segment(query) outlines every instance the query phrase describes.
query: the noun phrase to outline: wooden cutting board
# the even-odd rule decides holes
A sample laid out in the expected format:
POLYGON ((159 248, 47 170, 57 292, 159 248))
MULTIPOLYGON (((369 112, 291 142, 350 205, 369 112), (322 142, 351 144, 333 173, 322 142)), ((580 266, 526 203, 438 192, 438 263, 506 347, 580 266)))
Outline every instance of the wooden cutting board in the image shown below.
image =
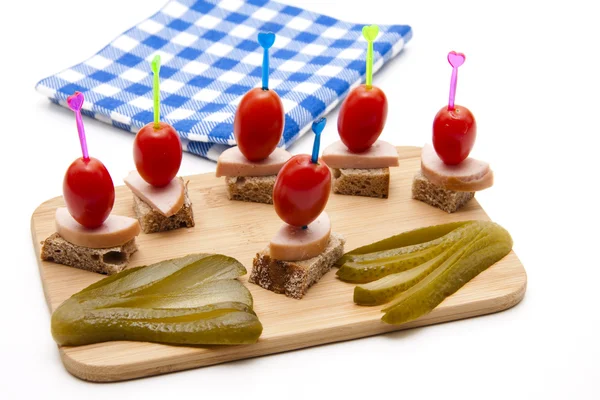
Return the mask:
MULTIPOLYGON (((241 278, 253 294, 256 312, 265 328, 258 344, 238 346, 183 347, 137 342, 112 342, 76 347, 60 347, 59 351, 67 371, 82 379, 101 382, 118 381, 160 374, 357 338, 496 312, 512 307, 523 298, 526 288, 526 273, 517 256, 512 251, 508 256, 478 276, 427 315, 415 321, 399 326, 387 325, 381 321, 381 306, 371 307, 357 306, 352 302, 354 285, 337 280, 333 269, 312 287, 302 300, 295 300, 266 290, 247 282, 248 275, 241 278)), ((211 173, 187 177, 196 223, 195 228, 148 235, 141 234, 138 238, 139 251, 134 254, 130 266, 139 266, 196 252, 222 253, 239 259, 250 272, 255 253, 263 248, 282 223, 270 205, 228 201, 224 181, 211 173)), ((410 229, 460 220, 476 219, 489 220, 488 216, 475 200, 458 213, 449 214, 410 198, 412 179, 420 164, 420 149, 415 147, 399 147, 400 167, 391 169, 390 199, 375 199, 331 194, 327 209, 334 231, 345 235, 347 251, 410 229)), ((73 294, 104 277, 98 274, 52 263, 39 261, 39 268, 46 298, 51 311, 73 294)), ((44 202, 33 213, 31 226, 34 248, 39 260, 40 242, 54 232, 54 209, 64 204, 61 196, 44 202)), ((132 196, 126 186, 116 187, 115 213, 133 217, 132 196)))

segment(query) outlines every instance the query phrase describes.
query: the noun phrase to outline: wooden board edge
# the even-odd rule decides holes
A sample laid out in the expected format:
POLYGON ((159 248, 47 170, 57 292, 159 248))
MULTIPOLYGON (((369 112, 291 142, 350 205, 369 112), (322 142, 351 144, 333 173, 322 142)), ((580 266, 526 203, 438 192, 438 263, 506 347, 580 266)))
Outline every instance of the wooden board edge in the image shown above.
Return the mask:
POLYGON ((214 357, 208 360, 204 358, 194 359, 193 357, 183 362, 177 356, 171 359, 161 360, 161 365, 140 367, 142 363, 127 364, 122 370, 116 365, 98 366, 79 361, 59 347, 60 357, 67 371, 74 376, 85 381, 96 383, 118 382, 199 368, 234 361, 259 357, 339 342, 358 339, 393 332, 491 314, 507 310, 519 304, 525 296, 527 285, 527 275, 523 265, 519 263, 521 268, 519 277, 523 280, 515 290, 496 297, 466 304, 453 309, 452 314, 444 314, 436 310, 414 321, 398 326, 380 324, 367 327, 358 327, 362 323, 351 324, 342 327, 338 326, 312 332, 302 336, 302 339, 290 346, 286 344, 287 349, 282 351, 280 341, 286 341, 286 337, 250 345, 239 346, 240 349, 254 349, 248 352, 235 352, 225 357, 214 357))
POLYGON ((47 286, 46 281, 42 267, 41 252, 41 244, 39 239, 35 230, 34 219, 39 209, 43 207, 46 203, 55 199, 53 198, 42 203, 35 209, 31 216, 30 221, 30 227, 32 238, 32 244, 34 249, 34 253, 36 258, 36 262, 42 285, 45 301, 49 312, 52 314, 52 308, 47 286))

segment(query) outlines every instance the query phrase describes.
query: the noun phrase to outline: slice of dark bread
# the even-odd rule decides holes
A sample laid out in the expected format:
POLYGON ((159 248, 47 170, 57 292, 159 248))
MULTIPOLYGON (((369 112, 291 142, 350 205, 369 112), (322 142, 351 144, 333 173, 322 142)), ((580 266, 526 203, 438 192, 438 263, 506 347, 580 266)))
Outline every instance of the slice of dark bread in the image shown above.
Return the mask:
POLYGON ((147 234, 172 230, 182 228, 190 228, 195 226, 192 204, 188 194, 187 183, 185 186, 185 197, 183 206, 177 213, 169 217, 164 216, 163 214, 153 208, 137 196, 133 194, 134 202, 134 210, 143 232, 147 234))
POLYGON ((269 175, 271 176, 226 177, 226 182, 229 200, 237 200, 241 201, 262 203, 269 204, 273 204, 272 194, 276 179, 276 175, 269 175))
POLYGON ((323 276, 337 261, 343 255, 345 239, 340 235, 332 232, 327 247, 323 253, 310 259, 301 261, 282 261, 270 258, 269 247, 257 254, 253 261, 253 268, 249 278, 249 282, 256 284, 268 290, 285 295, 292 298, 300 299, 306 294, 307 290, 323 276))
POLYGON ((131 255, 137 251, 137 246, 135 242, 135 238, 119 247, 100 249, 88 248, 75 245, 63 239, 58 233, 54 233, 42 243, 41 254, 41 259, 45 261, 49 261, 103 274, 111 275, 122 271, 128 264, 131 255))
POLYGON ((474 198, 475 192, 463 192, 448 190, 442 187, 433 184, 419 171, 415 176, 413 180, 412 191, 412 195, 413 199, 419 200, 449 213, 455 212, 465 205, 469 201, 474 198))
POLYGON ((337 194, 361 196, 380 198, 387 198, 389 193, 389 183, 390 179, 389 168, 357 169, 331 169, 333 181, 332 184, 333 192, 337 194))

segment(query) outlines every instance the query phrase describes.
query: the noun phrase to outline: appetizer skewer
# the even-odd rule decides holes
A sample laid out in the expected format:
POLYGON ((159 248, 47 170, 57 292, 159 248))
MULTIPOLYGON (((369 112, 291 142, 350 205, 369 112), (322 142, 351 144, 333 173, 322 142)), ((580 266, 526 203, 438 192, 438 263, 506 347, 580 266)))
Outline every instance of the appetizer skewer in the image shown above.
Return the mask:
POLYGON ((112 178, 103 163, 97 159, 89 156, 81 112, 84 101, 83 93, 76 92, 66 100, 69 107, 75 112, 77 127, 82 153, 82 157, 75 160, 66 171, 63 183, 63 197, 67 208, 58 207, 55 214, 56 232, 43 242, 41 253, 41 259, 92 271, 107 274, 117 273, 126 267, 130 257, 137 249, 135 238, 140 232, 140 225, 135 219, 111 214, 115 198, 115 192, 112 178))
POLYGON ((331 223, 328 215, 324 211, 331 189, 331 175, 327 165, 318 162, 320 135, 327 121, 323 118, 312 125, 315 136, 312 156, 305 154, 293 156, 283 167, 279 173, 274 189, 273 200, 276 213, 285 223, 275 235, 268 246, 255 257, 249 281, 276 293, 282 293, 289 297, 300 299, 306 294, 307 290, 327 272, 343 254, 344 239, 341 235, 331 232, 331 223))
POLYGON ((177 176, 182 160, 182 143, 176 131, 171 125, 160 121, 160 56, 156 55, 152 61, 151 65, 153 73, 154 120, 141 128, 134 139, 133 154, 136 170, 129 173, 124 182, 134 194, 134 210, 144 233, 162 232, 185 227, 190 228, 195 225, 192 206, 187 190, 182 178, 177 176))
POLYGON ((493 173, 488 163, 468 157, 476 139, 476 120, 468 108, 455 104, 455 99, 458 69, 465 61, 464 54, 452 51, 448 55, 447 60, 453 68, 451 79, 450 92, 448 105, 443 107, 434 118, 432 139, 433 145, 427 144, 423 147, 421 161, 421 170, 414 176, 412 191, 413 198, 439 208, 450 213, 457 211, 472 199, 477 191, 491 187, 493 183, 493 173))
POLYGON ((335 142, 324 150, 322 159, 332 168, 333 178, 333 192, 337 194, 355 195, 382 198, 387 198, 389 194, 389 167, 398 166, 398 156, 396 148, 387 142, 378 139, 385 126, 388 108, 387 99, 383 91, 372 84, 373 50, 373 42, 378 35, 379 29, 377 25, 363 26, 362 34, 368 43, 366 62, 366 83, 357 87, 351 91, 341 106, 338 121, 338 129, 341 141, 335 142))
POLYGON ((270 32, 259 32, 258 41, 263 49, 262 86, 248 91, 241 100, 237 108, 234 121, 234 134, 237 145, 228 149, 221 154, 218 160, 216 172, 217 177, 225 176, 229 199, 270 204, 273 203, 272 194, 276 176, 285 163, 290 159, 291 155, 286 150, 277 147, 283 134, 285 119, 283 103, 276 92, 269 88, 269 61, 268 50, 273 44, 275 40, 275 34, 270 32))

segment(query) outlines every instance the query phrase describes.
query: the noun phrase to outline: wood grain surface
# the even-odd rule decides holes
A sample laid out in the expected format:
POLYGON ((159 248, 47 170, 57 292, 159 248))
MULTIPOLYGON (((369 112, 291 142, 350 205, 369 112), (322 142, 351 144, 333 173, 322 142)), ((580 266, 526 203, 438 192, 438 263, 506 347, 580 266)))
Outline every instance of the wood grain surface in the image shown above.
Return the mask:
MULTIPOLYGON (((357 338, 496 312, 512 307, 524 297, 527 279, 525 270, 513 251, 508 256, 478 276, 427 315, 415 321, 399 326, 387 325, 380 320, 382 306, 370 307, 357 306, 352 302, 354 285, 339 281, 332 270, 313 286, 302 300, 296 300, 270 292, 247 282, 248 274, 240 278, 253 294, 256 312, 265 328, 257 344, 238 346, 184 347, 138 342, 112 342, 76 347, 59 347, 60 354, 67 371, 82 379, 99 382, 118 381, 160 374, 357 338)), ((139 251, 133 255, 130 266, 139 266, 196 252, 222 253, 239 259, 250 272, 254 255, 263 248, 282 223, 270 205, 228 201, 224 181, 211 173, 187 177, 196 221, 195 228, 138 236, 139 251)), ((489 220, 475 199, 457 213, 449 214, 410 198, 412 179, 420 164, 420 148, 399 146, 400 166, 391 170, 390 199, 375 199, 331 194, 326 210, 331 218, 333 230, 346 236, 346 251, 410 229, 460 220, 476 219, 489 220)), ((39 268, 46 298, 51 311, 73 294, 104 277, 98 274, 52 263, 39 261, 39 268)), ((40 243, 54 231, 54 209, 64 204, 60 196, 41 204, 32 215, 31 226, 34 248, 39 260, 40 243)), ((113 212, 134 217, 132 196, 128 188, 116 187, 116 199, 113 212)))

